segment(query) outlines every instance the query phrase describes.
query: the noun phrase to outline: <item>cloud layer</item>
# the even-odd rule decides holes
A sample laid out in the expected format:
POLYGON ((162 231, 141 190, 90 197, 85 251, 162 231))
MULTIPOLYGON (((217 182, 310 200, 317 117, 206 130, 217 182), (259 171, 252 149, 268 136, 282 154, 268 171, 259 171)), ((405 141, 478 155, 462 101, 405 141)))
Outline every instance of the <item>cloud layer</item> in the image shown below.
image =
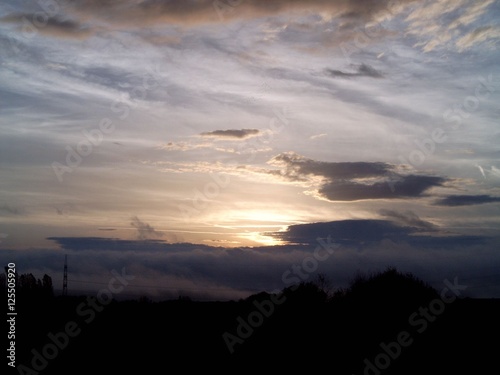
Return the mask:
MULTIPOLYGON (((311 0, 306 3, 295 0, 279 0, 268 2, 257 0, 237 1, 232 3, 214 2, 210 0, 188 1, 176 0, 112 1, 101 2, 90 0, 81 0, 69 3, 75 8, 75 12, 108 18, 110 14, 114 14, 113 21, 118 22, 129 22, 136 21, 136 24, 150 25, 156 23, 200 24, 250 18, 276 16, 284 13, 295 12, 312 12, 323 13, 331 17, 339 17, 351 20, 356 18, 366 22, 383 12, 388 13, 393 10, 390 0, 382 1, 365 0, 353 2, 346 0, 333 1, 323 0, 311 0)), ((403 0, 399 4, 409 4, 415 0, 403 0)))
POLYGON ((289 243, 283 246, 230 248, 182 243, 167 243, 157 240, 125 240, 114 238, 90 237, 56 237, 49 239, 59 244, 60 250, 28 250, 21 252, 6 250, 0 251, 0 261, 15 261, 22 273, 42 268, 56 280, 60 275, 65 254, 69 254, 69 288, 71 292, 98 290, 100 281, 105 284, 112 269, 127 268, 127 273, 136 276, 127 291, 127 296, 147 295, 156 298, 175 298, 180 294, 202 299, 238 299, 263 290, 270 291, 290 286, 290 278, 283 276, 290 273, 294 275, 294 280, 306 280, 319 272, 325 274, 334 288, 345 286, 357 272, 370 272, 394 266, 405 272, 412 272, 429 283, 439 285, 445 277, 452 278, 457 277, 469 286, 468 295, 500 295, 500 275, 492 270, 500 264, 496 247, 499 238, 460 236, 443 232, 436 226, 432 235, 423 233, 428 229, 428 225, 413 214, 390 211, 384 213, 394 218, 401 217, 405 218, 400 225, 388 220, 345 220, 294 225, 284 231, 269 233, 289 243), (480 287, 485 280, 476 276, 479 271, 484 276, 488 275, 489 288, 480 287), (470 259, 471 251, 477 255, 470 259), (475 272, 470 272, 473 264, 475 272))

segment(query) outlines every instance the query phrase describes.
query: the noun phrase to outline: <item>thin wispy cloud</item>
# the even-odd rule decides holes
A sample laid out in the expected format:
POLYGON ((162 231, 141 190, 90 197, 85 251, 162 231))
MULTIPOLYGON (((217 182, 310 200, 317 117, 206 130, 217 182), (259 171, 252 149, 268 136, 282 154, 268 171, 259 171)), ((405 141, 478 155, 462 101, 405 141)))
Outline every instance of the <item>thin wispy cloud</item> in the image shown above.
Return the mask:
POLYGON ((199 149, 209 148, 213 148, 215 146, 211 143, 195 143, 182 141, 180 142, 169 142, 160 146, 157 147, 160 149, 170 151, 189 151, 199 149))
POLYGON ((415 212, 408 210, 409 211, 402 212, 386 209, 379 210, 380 215, 396 222, 400 225, 404 226, 408 226, 420 229, 429 230, 436 230, 437 226, 431 222, 421 219, 415 212))
POLYGON ((327 134, 325 133, 320 134, 314 135, 309 138, 312 140, 314 140, 322 138, 327 137, 327 134))
POLYGON ((3 204, 1 205, 0 206, 0 213, 4 212, 2 213, 9 215, 21 215, 26 212, 25 211, 22 207, 19 207, 13 206, 9 204, 3 204))
POLYGON ((459 51, 463 51, 470 48, 479 43, 484 42, 490 40, 494 41, 496 39, 497 43, 500 38, 500 27, 489 26, 485 26, 476 29, 465 35, 456 41, 456 45, 459 51))
MULTIPOLYGON (((450 49, 456 45, 459 51, 463 51, 486 39, 483 37, 474 37, 475 31, 469 27, 475 21, 486 14, 488 10, 495 2, 494 0, 469 1, 465 0, 457 1, 448 0, 439 2, 424 2, 406 17, 410 24, 408 32, 419 39, 415 46, 421 47, 424 52, 429 52, 439 48, 450 49)), ((492 34, 491 38, 499 37, 492 34)))
POLYGON ((135 216, 131 218, 131 223, 130 223, 137 231, 137 239, 140 240, 152 239, 159 238, 163 237, 164 234, 161 232, 159 232, 149 224, 142 221, 136 216, 135 216))

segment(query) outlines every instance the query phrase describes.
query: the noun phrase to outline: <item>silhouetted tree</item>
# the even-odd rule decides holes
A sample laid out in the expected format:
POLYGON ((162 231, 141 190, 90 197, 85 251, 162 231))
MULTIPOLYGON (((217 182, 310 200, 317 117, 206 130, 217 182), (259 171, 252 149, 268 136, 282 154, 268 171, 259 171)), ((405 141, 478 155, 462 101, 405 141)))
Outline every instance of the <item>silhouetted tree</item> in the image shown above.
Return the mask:
POLYGON ((147 304, 152 303, 152 299, 147 296, 144 295, 140 297, 139 300, 140 303, 147 304))
POLYGON ((1 275, 0 273, 0 290, 5 291, 7 287, 7 281, 6 283, 7 277, 6 279, 6 274, 2 273, 1 275))
POLYGON ((359 274, 353 279, 350 286, 345 292, 345 297, 352 298, 363 299, 367 301, 374 301, 390 303, 397 303, 408 300, 426 300, 438 297, 436 290, 421 280, 411 273, 402 273, 393 267, 389 267, 383 272, 376 273, 369 276, 359 274))
POLYGON ((44 294, 45 295, 49 297, 51 297, 54 295, 53 292, 53 285, 52 280, 50 276, 46 274, 44 274, 42 281, 42 286, 44 294))
POLYGON ((18 281, 18 287, 20 292, 26 292, 35 291, 37 288, 37 281, 33 274, 29 273, 30 274, 21 274, 18 281))
POLYGON ((36 279, 33 274, 29 273, 30 274, 21 274, 18 279, 17 288, 19 295, 28 300, 38 300, 42 298, 48 298, 53 297, 53 285, 51 277, 45 273, 42 279, 36 279))

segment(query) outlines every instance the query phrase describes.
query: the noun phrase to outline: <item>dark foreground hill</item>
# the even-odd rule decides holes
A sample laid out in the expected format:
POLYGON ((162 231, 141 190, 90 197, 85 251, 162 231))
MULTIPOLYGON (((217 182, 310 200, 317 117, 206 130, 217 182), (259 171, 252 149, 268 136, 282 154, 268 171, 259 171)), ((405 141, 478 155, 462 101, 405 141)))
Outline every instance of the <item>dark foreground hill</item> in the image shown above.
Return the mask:
POLYGON ((25 300, 18 308, 16 327, 16 370, 2 364, 12 374, 127 374, 172 373, 213 370, 222 373, 269 372, 283 373, 288 371, 312 373, 321 371, 333 374, 427 374, 476 373, 497 368, 500 300, 460 299, 460 285, 451 279, 447 288, 437 291, 410 275, 405 275, 391 269, 371 277, 355 279, 350 288, 329 296, 319 283, 305 283, 285 289, 278 295, 261 293, 240 301, 220 302, 195 302, 185 299, 161 302, 136 301, 112 302, 103 307, 92 297, 74 297, 25 300))

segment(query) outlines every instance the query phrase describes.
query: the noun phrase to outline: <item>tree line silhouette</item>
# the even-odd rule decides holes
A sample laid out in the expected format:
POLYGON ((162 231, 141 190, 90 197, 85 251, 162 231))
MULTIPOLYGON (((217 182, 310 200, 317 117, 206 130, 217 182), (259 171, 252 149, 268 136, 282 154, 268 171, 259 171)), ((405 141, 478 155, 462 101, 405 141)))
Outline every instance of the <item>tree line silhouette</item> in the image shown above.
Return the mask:
POLYGON ((112 302, 95 311, 95 318, 90 321, 79 313, 79 306, 89 303, 89 296, 54 296, 50 277, 46 275, 40 280, 30 274, 20 275, 18 281, 21 322, 17 338, 17 363, 34 370, 14 373, 35 374, 161 372, 176 371, 178 365, 182 371, 216 370, 222 373, 246 372, 327 371, 334 374, 364 375, 475 372, 489 368, 498 351, 498 340, 488 341, 487 336, 497 337, 499 331, 500 302, 494 299, 453 298, 450 290, 446 296, 411 274, 389 268, 383 272, 355 276, 347 289, 333 289, 324 276, 285 288, 278 294, 262 292, 237 301, 194 301, 187 297, 156 302, 146 298, 112 302), (51 358, 50 345, 56 345, 55 337, 59 337, 60 347, 55 358, 51 358), (33 368, 43 361, 47 362, 40 371, 33 368), (440 303, 444 295, 449 302, 440 303))
MULTIPOLYGON (((16 275, 15 281, 16 287, 16 295, 24 300, 24 299, 39 298, 50 298, 54 296, 53 284, 52 279, 48 274, 44 274, 42 278, 37 278, 31 273, 25 273, 20 275, 16 275)), ((8 271, 6 266, 5 269, 5 273, 0 274, 0 289, 6 293, 7 287, 7 276, 8 271)))

